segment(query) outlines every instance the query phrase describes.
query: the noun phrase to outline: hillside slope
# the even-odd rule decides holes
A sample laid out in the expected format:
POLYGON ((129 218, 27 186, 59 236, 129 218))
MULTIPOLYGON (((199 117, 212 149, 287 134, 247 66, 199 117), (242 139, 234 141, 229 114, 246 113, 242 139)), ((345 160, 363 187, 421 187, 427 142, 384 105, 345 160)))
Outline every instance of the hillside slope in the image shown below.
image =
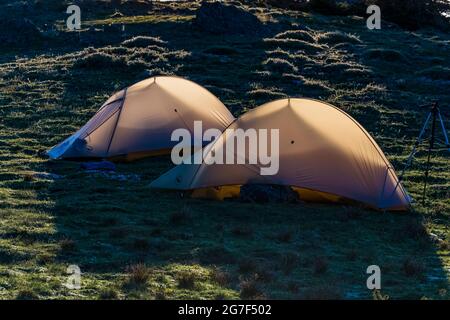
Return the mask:
MULTIPOLYGON (((437 99, 448 108, 450 104, 450 35, 431 29, 410 33, 386 22, 379 31, 368 31, 362 18, 322 16, 276 9, 246 8, 263 22, 263 28, 252 34, 211 34, 192 25, 199 3, 164 3, 119 8, 119 14, 106 2, 90 3, 83 12, 82 32, 69 32, 64 28, 65 4, 55 0, 30 8, 10 0, 0 8, 3 21, 20 16, 16 25, 9 23, 0 52, 0 298, 65 298, 157 298, 323 298, 372 299, 372 293, 366 287, 366 267, 379 264, 382 271, 382 294, 394 299, 449 298, 450 238, 450 163, 443 149, 435 153, 426 207, 417 200, 413 212, 406 214, 376 212, 353 207, 312 204, 251 204, 234 201, 216 202, 189 199, 174 193, 149 190, 148 183, 172 166, 168 158, 154 158, 130 164, 119 164, 115 174, 93 174, 82 171, 76 162, 49 162, 41 153, 71 134, 91 117, 110 94, 144 78, 158 74, 176 74, 198 82, 216 94, 236 116, 269 100, 289 96, 311 97, 332 103, 356 118, 374 137, 399 172, 425 119, 426 112, 419 105, 437 99), (80 265, 83 285, 79 291, 65 288, 67 266, 80 265)), ((406 174, 404 184, 414 198, 420 200, 426 153, 420 151, 414 166, 406 174)), ((446 125, 450 129, 448 111, 446 125)))

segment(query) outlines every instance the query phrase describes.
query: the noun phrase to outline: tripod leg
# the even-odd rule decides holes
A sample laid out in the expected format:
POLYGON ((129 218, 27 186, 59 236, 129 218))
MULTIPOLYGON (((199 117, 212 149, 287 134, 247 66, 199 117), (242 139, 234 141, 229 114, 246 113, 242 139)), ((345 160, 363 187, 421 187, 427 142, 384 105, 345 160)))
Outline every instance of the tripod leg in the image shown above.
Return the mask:
MULTIPOLYGON (((417 139, 412 150, 407 159, 402 169, 401 174, 400 174, 397 182, 391 194, 391 196, 392 196, 400 184, 403 178, 405 172, 407 168, 409 168, 416 153, 417 148, 423 140, 423 136, 425 132, 429 122, 432 115, 432 114, 431 110, 428 114, 424 123, 417 139)), ((392 168, 388 168, 389 171, 392 168)))
POLYGON ((427 165, 425 173, 425 178, 423 190, 422 200, 422 204, 425 205, 426 190, 427 186, 427 182, 429 173, 430 165, 430 157, 431 153, 430 151, 428 152, 427 165))
POLYGON ((403 169, 399 177, 399 181, 402 180, 404 174, 406 170, 411 164, 417 148, 422 141, 423 137, 429 122, 432 115, 432 114, 431 110, 428 114, 420 133, 409 156, 408 157, 403 169))
POLYGON ((449 152, 450 150, 450 145, 446 129, 445 128, 443 119, 441 115, 440 111, 438 111, 439 120, 440 122, 444 137, 445 137, 446 147, 449 148, 449 152))
POLYGON ((437 113, 437 106, 435 106, 432 111, 433 118, 431 132, 431 137, 429 146, 428 150, 427 163, 425 174, 424 188, 423 189, 422 204, 425 205, 426 190, 428 177, 430 169, 431 156, 431 152, 434 146, 435 134, 436 121, 437 113))

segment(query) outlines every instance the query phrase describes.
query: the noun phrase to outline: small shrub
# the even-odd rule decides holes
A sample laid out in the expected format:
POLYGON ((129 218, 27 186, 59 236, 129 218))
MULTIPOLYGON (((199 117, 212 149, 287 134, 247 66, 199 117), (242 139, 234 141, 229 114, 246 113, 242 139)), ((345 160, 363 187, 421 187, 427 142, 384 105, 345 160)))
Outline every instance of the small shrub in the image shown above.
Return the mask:
POLYGON ((246 279, 240 282, 240 297, 243 299, 260 299, 264 298, 264 295, 260 289, 255 279, 246 279))
POLYGON ((260 268, 257 271, 255 275, 255 280, 267 283, 272 281, 274 277, 274 275, 269 269, 269 267, 268 267, 264 269, 260 268))
POLYGON ((158 300, 167 300, 167 297, 165 291, 161 289, 162 290, 158 290, 155 294, 155 299, 158 300))
POLYGON ((73 252, 76 248, 75 241, 71 239, 67 238, 63 238, 59 243, 61 250, 62 251, 67 253, 69 252, 73 252))
POLYGON ((128 278, 126 284, 126 285, 133 286, 138 286, 136 287, 142 286, 146 284, 150 277, 150 271, 148 267, 144 264, 140 263, 138 264, 129 266, 127 269, 128 273, 128 278))
POLYGON ((214 268, 211 273, 211 277, 213 281, 223 287, 226 286, 228 286, 231 282, 231 278, 230 274, 226 272, 221 270, 218 268, 214 268))
POLYGON ((18 292, 16 296, 16 299, 19 300, 35 300, 39 299, 38 295, 31 289, 27 288, 29 289, 23 289, 18 292))
POLYGON ((326 273, 328 269, 328 263, 326 259, 322 257, 316 257, 313 262, 313 273, 317 275, 326 273))
POLYGON ((24 181, 30 182, 36 180, 35 177, 36 176, 32 173, 25 173, 23 176, 24 181))
POLYGON ((184 289, 188 289, 190 290, 195 288, 196 282, 197 277, 195 273, 187 271, 184 271, 180 273, 177 278, 178 282, 178 287, 184 289))
POLYGON ((99 299, 104 300, 116 300, 119 298, 119 294, 115 289, 109 288, 103 288, 99 293, 99 299))
POLYGON ((450 249, 450 245, 449 240, 444 240, 439 243, 439 249, 445 251, 449 251, 450 249))

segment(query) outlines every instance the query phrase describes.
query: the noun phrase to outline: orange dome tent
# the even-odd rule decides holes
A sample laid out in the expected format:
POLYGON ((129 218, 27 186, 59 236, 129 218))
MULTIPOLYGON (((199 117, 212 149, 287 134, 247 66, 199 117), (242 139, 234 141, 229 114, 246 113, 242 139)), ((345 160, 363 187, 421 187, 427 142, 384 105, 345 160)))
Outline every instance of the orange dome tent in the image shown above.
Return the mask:
POLYGON ((111 96, 92 118, 77 132, 47 152, 50 158, 54 159, 71 158, 107 158, 124 157, 128 160, 159 154, 168 154, 176 142, 171 141, 171 133, 178 128, 186 128, 192 132, 194 121, 201 120, 205 128, 224 129, 235 119, 224 105, 209 91, 195 83, 178 77, 168 76, 158 76, 141 81, 111 96))
POLYGON ((348 114, 329 104, 309 99, 282 99, 265 104, 246 113, 232 123, 229 128, 217 139, 204 148, 203 164, 180 164, 151 183, 151 188, 193 190, 193 196, 223 199, 239 195, 240 186, 253 183, 291 186, 303 200, 337 202, 343 200, 356 201, 378 209, 395 210, 407 210, 411 200, 397 178, 393 168, 380 148, 366 130, 348 114), (229 138, 228 129, 238 129, 246 130, 250 128, 259 129, 279 129, 279 169, 276 175, 260 175, 260 164, 206 164, 206 160, 215 154, 226 153, 224 146, 229 138))

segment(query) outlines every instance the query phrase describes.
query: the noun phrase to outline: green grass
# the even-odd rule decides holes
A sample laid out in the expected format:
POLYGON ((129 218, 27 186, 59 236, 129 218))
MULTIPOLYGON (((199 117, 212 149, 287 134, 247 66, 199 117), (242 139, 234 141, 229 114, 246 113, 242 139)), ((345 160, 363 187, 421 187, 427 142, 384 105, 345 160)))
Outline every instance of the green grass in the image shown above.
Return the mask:
MULTIPOLYGON (((388 296, 392 299, 449 298, 449 267, 450 166, 448 155, 441 150, 434 155, 426 207, 416 202, 411 213, 386 213, 334 205, 306 204, 283 204, 261 205, 231 201, 219 202, 190 199, 175 192, 162 192, 149 189, 148 183, 171 167, 168 157, 148 159, 129 164, 118 164, 116 174, 87 174, 74 162, 52 162, 41 156, 42 152, 72 133, 89 119, 110 94, 154 73, 173 73, 192 79, 211 90, 237 115, 271 99, 287 96, 306 96, 331 102, 351 114, 367 128, 399 172, 419 132, 426 113, 417 106, 431 99, 439 99, 448 106, 450 100, 447 79, 441 72, 450 68, 448 44, 450 37, 432 30, 410 33, 397 28, 382 29, 382 34, 365 29, 365 22, 352 18, 319 16, 267 9, 261 9, 258 15, 276 25, 272 34, 261 37, 217 36, 201 33, 191 26, 192 12, 182 4, 172 4, 170 13, 162 11, 169 4, 159 4, 154 13, 147 15, 110 17, 112 12, 89 12, 87 23, 100 28, 112 24, 128 24, 126 31, 97 31, 88 50, 76 34, 64 32, 49 42, 44 52, 39 46, 26 48, 2 48, 0 69, 0 299, 160 299, 317 298, 370 299, 388 296), (382 271, 382 290, 374 294, 366 288, 366 267, 378 264, 382 271), (82 289, 72 291, 63 285, 67 280, 66 268, 72 264, 80 265, 82 273, 82 289), (46 172, 62 176, 55 180, 35 176, 32 172, 46 172), (436 234, 444 242, 434 243, 428 233, 436 234), (295 25, 308 26, 308 32, 297 32, 295 25), (136 36, 150 37, 126 42, 136 36)), ((426 154, 422 149, 414 165, 405 177, 405 186, 416 200, 420 200, 426 154)), ((49 10, 40 17, 53 22, 61 19, 57 12, 49 10)))

